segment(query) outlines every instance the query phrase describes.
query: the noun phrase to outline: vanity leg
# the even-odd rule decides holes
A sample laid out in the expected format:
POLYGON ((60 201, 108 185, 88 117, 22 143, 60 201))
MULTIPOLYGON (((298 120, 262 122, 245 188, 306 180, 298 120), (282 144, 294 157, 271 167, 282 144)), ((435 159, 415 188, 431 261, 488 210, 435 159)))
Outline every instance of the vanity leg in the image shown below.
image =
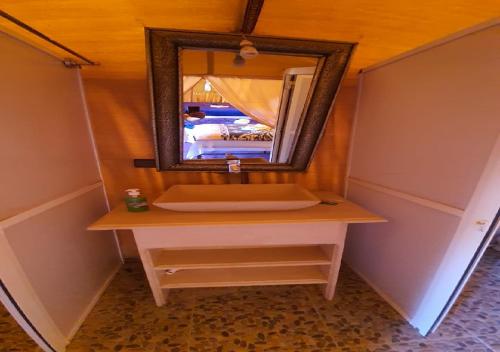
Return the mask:
POLYGON ((328 282, 324 290, 324 297, 328 300, 332 300, 334 296, 340 268, 344 246, 346 232, 347 228, 347 224, 344 224, 343 229, 338 235, 339 239, 335 245, 333 245, 331 256, 331 263, 328 274, 328 282))
POLYGON ((139 252, 148 281, 155 300, 155 302, 158 307, 162 306, 166 303, 166 299, 167 293, 162 290, 158 279, 158 273, 154 270, 152 261, 150 253, 148 249, 139 248, 139 252))

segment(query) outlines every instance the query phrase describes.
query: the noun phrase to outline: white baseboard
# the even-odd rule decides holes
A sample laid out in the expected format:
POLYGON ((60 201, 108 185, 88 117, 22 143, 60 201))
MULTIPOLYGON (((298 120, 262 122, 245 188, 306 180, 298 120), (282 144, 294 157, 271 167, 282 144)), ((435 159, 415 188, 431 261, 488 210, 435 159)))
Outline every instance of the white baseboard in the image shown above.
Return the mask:
POLYGON ((386 294, 364 275, 347 262, 343 261, 343 264, 345 264, 362 279, 380 296, 394 309, 411 325, 418 330, 418 329, 413 323, 407 312, 406 312, 386 294))
POLYGON ((73 327, 67 337, 66 337, 69 342, 71 341, 94 307, 117 273, 123 264, 120 261, 119 264, 113 269, 108 277, 101 286, 80 316, 78 320, 75 323, 73 327))

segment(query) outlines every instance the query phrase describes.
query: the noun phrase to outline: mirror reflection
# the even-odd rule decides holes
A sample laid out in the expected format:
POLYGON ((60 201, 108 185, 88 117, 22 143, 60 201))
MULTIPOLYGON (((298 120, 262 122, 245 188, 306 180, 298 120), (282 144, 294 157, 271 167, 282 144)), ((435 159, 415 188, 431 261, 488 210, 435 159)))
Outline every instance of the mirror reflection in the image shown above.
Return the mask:
POLYGON ((309 92, 312 91, 313 78, 318 62, 318 57, 283 55, 258 53, 249 49, 246 53, 240 52, 216 50, 181 49, 182 95, 182 135, 183 141, 182 160, 231 159, 235 158, 257 163, 288 163, 293 154, 296 138, 299 134, 304 110, 307 106, 309 92))

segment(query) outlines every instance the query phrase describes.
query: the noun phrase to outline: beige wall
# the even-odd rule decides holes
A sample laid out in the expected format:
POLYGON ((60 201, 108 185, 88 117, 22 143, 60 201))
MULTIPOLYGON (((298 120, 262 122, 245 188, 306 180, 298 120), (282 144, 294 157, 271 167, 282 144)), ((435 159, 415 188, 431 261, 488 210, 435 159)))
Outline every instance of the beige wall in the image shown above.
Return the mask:
MULTIPOLYGON (((60 61, 25 44, 0 33, 0 105, 2 109, 0 135, 0 162, 2 169, 0 176, 1 193, 0 214, 0 235, 6 238, 1 244, 13 262, 6 262, 6 257, 0 258, 1 272, 20 266, 23 274, 27 277, 36 299, 32 295, 30 300, 39 300, 63 336, 67 337, 77 328, 103 286, 121 263, 112 232, 91 233, 85 228, 106 212, 106 203, 93 148, 80 87, 79 70, 65 69, 60 61)), ((11 292, 25 292, 12 287, 21 283, 20 279, 4 282, 11 292)), ((13 297, 22 308, 27 306, 20 295, 13 297)), ((30 319, 30 309, 22 309, 30 319)))
MULTIPOLYGON (((218 173, 158 172, 153 169, 135 169, 132 164, 133 158, 153 158, 153 144, 150 124, 149 99, 146 78, 142 80, 108 80, 86 79, 84 83, 86 93, 103 175, 111 206, 115 206, 122 201, 125 189, 132 187, 140 187, 151 201, 163 191, 173 184, 195 184, 226 183, 226 175, 218 173)), ((250 173, 250 183, 296 182, 312 190, 332 190, 338 193, 343 193, 346 159, 353 113, 356 101, 356 88, 348 86, 341 88, 333 116, 330 120, 310 168, 305 173, 250 173)), ((125 256, 136 256, 136 250, 131 233, 122 230, 119 235, 122 249, 125 256)))

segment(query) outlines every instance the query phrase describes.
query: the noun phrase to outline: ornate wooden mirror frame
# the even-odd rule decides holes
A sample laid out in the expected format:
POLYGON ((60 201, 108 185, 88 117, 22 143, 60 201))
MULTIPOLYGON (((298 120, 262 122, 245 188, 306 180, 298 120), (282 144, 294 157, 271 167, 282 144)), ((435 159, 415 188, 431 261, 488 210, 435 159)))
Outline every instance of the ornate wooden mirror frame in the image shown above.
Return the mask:
MULTIPOLYGON (((146 45, 155 149, 155 163, 158 171, 227 171, 226 160, 203 160, 189 161, 181 159, 181 134, 183 126, 181 100, 182 93, 180 81, 182 73, 179 48, 199 48, 219 50, 240 50, 241 34, 184 31, 146 28, 146 45)), ((290 164, 257 163, 241 162, 241 171, 304 171, 308 167, 325 127, 341 82, 355 47, 356 43, 279 38, 246 35, 246 38, 250 40, 261 53, 312 56, 318 57, 319 61, 302 118, 302 126, 290 164)))

